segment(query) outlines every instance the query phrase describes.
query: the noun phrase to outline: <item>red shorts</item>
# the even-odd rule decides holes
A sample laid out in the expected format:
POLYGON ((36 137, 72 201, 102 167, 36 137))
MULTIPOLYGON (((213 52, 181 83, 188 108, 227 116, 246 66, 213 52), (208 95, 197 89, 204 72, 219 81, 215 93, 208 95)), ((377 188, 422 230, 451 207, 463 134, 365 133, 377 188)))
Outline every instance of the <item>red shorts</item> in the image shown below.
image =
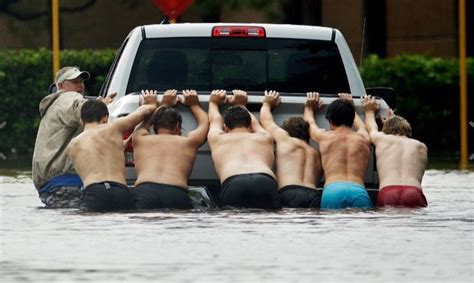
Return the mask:
POLYGON ((421 189, 414 186, 410 186, 394 185, 392 186, 388 186, 381 189, 378 194, 378 199, 377 203, 378 207, 388 206, 417 207, 426 207, 427 203, 426 199, 421 189))

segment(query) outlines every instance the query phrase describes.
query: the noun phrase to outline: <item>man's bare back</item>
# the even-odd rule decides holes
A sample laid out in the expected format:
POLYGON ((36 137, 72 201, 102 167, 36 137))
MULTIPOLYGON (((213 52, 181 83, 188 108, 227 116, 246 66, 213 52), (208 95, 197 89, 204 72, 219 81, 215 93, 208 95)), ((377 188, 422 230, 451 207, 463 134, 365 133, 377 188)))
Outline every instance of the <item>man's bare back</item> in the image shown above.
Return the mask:
POLYGON ((375 115, 380 108, 374 97, 368 96, 364 96, 363 101, 366 119, 366 123, 372 142, 375 146, 375 153, 377 161, 377 166, 380 184, 377 200, 378 207, 391 206, 414 207, 427 207, 427 201, 422 191, 421 185, 422 179, 427 163, 427 148, 423 143, 411 138, 411 125, 402 117, 393 115, 384 121, 383 131, 379 133, 377 124, 375 120, 375 115))
MULTIPOLYGON (((180 187, 187 190, 188 186, 187 181, 192 169, 193 165, 198 149, 205 141, 208 130, 208 121, 207 114, 200 108, 196 92, 185 90, 179 102, 190 107, 198 122, 198 127, 186 136, 180 136, 181 128, 174 132, 163 129, 159 129, 159 133, 150 136, 148 129, 149 125, 145 125, 145 128, 138 129, 133 135, 135 168, 137 172, 137 177, 136 186, 142 183, 147 182, 159 183, 173 185, 180 187)), ((166 91, 163 100, 170 100, 166 104, 174 105, 176 100, 176 91, 166 91)))
POLYGON ((79 208, 84 211, 111 211, 127 209, 131 209, 131 200, 130 193, 125 180, 125 160, 123 151, 128 140, 122 141, 122 134, 127 131, 132 129, 139 123, 152 114, 156 108, 156 104, 140 106, 135 112, 129 114, 128 116, 119 118, 108 124, 108 110, 106 106, 103 102, 96 100, 91 100, 86 102, 82 105, 81 112, 81 121, 84 125, 84 131, 72 140, 66 150, 68 155, 72 159, 74 166, 84 185, 84 190, 79 208))
POLYGON ((276 155, 277 156, 276 163, 276 172, 278 179, 279 189, 289 185, 298 185, 310 188, 316 188, 320 179, 322 174, 321 159, 319 152, 308 144, 296 138, 291 138, 287 143, 277 144, 276 155))
MULTIPOLYGON (((319 152, 300 137, 293 137, 285 130, 276 124, 271 113, 271 109, 277 107, 280 103, 279 93, 275 91, 265 91, 265 95, 260 114, 260 120, 263 126, 272 136, 276 143, 276 173, 279 190, 290 185, 296 185, 316 189, 322 174, 321 161, 319 152)), ((292 117, 294 121, 297 117, 292 117)), ((310 137, 308 132, 306 137, 310 137)), ((297 124, 292 127, 300 126, 297 124)))
MULTIPOLYGON (((274 160, 273 144, 273 140, 270 134, 263 130, 253 115, 251 115, 251 129, 243 128, 237 128, 228 132, 224 132, 222 117, 213 117, 210 109, 210 117, 211 125, 208 137, 208 141, 210 145, 212 156, 216 170, 221 182, 234 175, 252 173, 265 173, 275 178, 272 168, 274 160), (217 119, 212 124, 213 119, 217 119)), ((217 102, 210 102, 210 107, 216 107, 215 111, 219 111, 217 107, 218 103, 224 103, 226 98, 225 91, 211 93, 211 98, 216 98, 217 102)), ((245 105, 247 99, 245 94, 245 104, 238 100, 241 98, 236 94, 236 101, 231 101, 230 105, 245 105)))
POLYGON ((375 146, 375 150, 377 162, 377 166, 380 183, 380 188, 393 185, 407 185, 421 188, 421 182, 427 163, 427 147, 422 143, 414 139, 404 136, 391 134, 387 134, 378 131, 378 127, 375 121, 375 114, 378 110, 378 105, 374 98, 367 96, 364 99, 364 105, 366 116, 366 123, 371 139, 375 146))
POLYGON ((406 137, 391 135, 382 135, 374 139, 375 148, 380 185, 381 188, 392 185, 408 185, 421 188, 421 182, 427 163, 427 149, 424 144, 416 140, 406 137))
MULTIPOLYGON (((354 123, 358 132, 353 132, 351 128, 344 126, 334 127, 333 131, 328 131, 318 128, 314 120, 314 114, 313 109, 319 109, 321 106, 318 93, 308 93, 308 101, 305 108, 305 117, 310 123, 310 132, 312 137, 319 145, 325 178, 325 185, 342 181, 355 183, 364 186, 364 178, 367 170, 368 162, 370 155, 370 139, 361 120, 356 113, 354 123)), ((344 99, 352 100, 351 95, 339 94, 344 99)))
POLYGON ((210 127, 208 138, 214 164, 222 186, 220 197, 220 203, 225 206, 273 209, 282 208, 278 192, 278 185, 272 170, 274 159, 273 140, 270 134, 264 130, 255 117, 246 109, 247 97, 246 91, 233 90, 233 96, 227 97, 225 89, 211 92, 209 103, 209 115, 210 127), (234 105, 227 109, 224 119, 220 114, 219 104, 227 103, 234 105))
POLYGON ((325 176, 325 183, 321 199, 321 209, 362 208, 369 208, 373 206, 372 202, 364 186, 364 179, 368 164, 370 153, 370 139, 363 123, 358 116, 352 101, 352 97, 350 94, 340 93, 339 98, 331 103, 328 107, 326 117, 328 119, 331 131, 327 131, 318 127, 314 119, 314 114, 313 109, 320 109, 322 105, 318 93, 310 92, 307 95, 304 117, 310 124, 310 130, 311 138, 318 143, 321 152, 322 164, 325 176), (351 131, 353 124, 357 130, 356 132, 351 131))
POLYGON ((325 184, 329 184, 340 181, 346 181, 356 183, 364 187, 364 179, 367 169, 370 152, 370 141, 347 128, 341 128, 328 132, 326 132, 319 142, 319 147, 321 152, 322 164, 325 176, 325 184))
POLYGON ((90 184, 105 181, 113 181, 122 184, 126 184, 125 173, 125 167, 124 152, 125 144, 122 139, 122 133, 132 128, 146 117, 152 114, 156 107, 153 105, 144 105, 134 112, 125 117, 120 118, 113 122, 104 124, 94 123, 86 124, 82 133, 72 140, 66 151, 73 161, 76 170, 84 183, 84 188, 90 184))
POLYGON ((178 186, 185 189, 188 187, 187 180, 191 172, 196 155, 197 148, 191 145, 185 137, 161 134, 156 136, 144 136, 134 140, 134 153, 135 167, 137 174, 137 179, 135 185, 145 182, 151 182, 168 184, 178 186))
POLYGON ((114 181, 122 184, 126 184, 125 176, 124 146, 121 133, 111 124, 104 124, 96 126, 92 129, 84 130, 84 132, 72 139, 68 147, 68 154, 73 161, 75 169, 81 177, 85 187, 93 183, 104 181, 114 181))
POLYGON ((240 174, 255 173, 265 173, 275 178, 272 168, 274 160, 273 145, 273 141, 270 135, 265 135, 257 133, 235 131, 235 132, 224 134, 214 139, 209 139, 212 149, 212 156, 218 176, 222 182, 231 176, 240 174))

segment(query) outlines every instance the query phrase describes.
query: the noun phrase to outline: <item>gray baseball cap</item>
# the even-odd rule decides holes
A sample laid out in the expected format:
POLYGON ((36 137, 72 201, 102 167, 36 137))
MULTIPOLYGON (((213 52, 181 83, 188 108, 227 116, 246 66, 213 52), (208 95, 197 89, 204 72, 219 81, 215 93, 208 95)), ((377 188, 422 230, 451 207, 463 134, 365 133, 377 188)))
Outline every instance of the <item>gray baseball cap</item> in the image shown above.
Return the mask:
POLYGON ((77 67, 62 67, 58 72, 56 76, 56 82, 55 80, 56 85, 65 81, 66 80, 72 80, 81 77, 85 80, 89 79, 91 77, 90 76, 89 72, 85 71, 79 71, 81 70, 77 67))

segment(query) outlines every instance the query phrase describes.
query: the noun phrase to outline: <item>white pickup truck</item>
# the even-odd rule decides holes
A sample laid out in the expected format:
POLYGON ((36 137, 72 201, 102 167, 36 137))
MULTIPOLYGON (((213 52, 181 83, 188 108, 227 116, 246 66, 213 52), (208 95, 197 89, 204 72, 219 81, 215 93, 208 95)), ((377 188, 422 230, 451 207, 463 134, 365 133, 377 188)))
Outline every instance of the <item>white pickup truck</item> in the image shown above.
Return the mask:
MULTIPOLYGON (((363 115, 358 98, 366 93, 360 74, 345 40, 338 30, 325 27, 267 24, 188 24, 155 25, 139 26, 132 30, 119 49, 101 90, 100 96, 112 92, 118 93, 114 102, 109 105, 110 119, 126 115, 138 108, 139 98, 137 94, 144 89, 158 90, 161 95, 166 89, 197 89, 202 106, 207 110, 209 94, 213 89, 242 89, 249 93, 249 109, 258 117, 264 90, 276 90, 280 92, 282 103, 274 112, 275 121, 280 124, 287 116, 302 115, 307 91, 317 91, 321 94, 324 107, 315 117, 318 125, 328 128, 328 121, 324 118, 325 108, 342 92, 352 93, 358 114, 363 115)), ((191 187, 206 187, 215 200, 221 187, 211 158, 209 146, 206 142, 199 150, 189 181, 191 187)), ((378 182, 373 151, 365 179, 367 189, 372 197, 376 197, 378 182)), ((126 150, 127 168, 127 182, 132 185, 136 177, 133 165, 133 149, 130 145, 126 150)), ((183 126, 185 130, 194 129, 196 125, 191 114, 185 107, 178 107, 183 116, 183 126)), ((384 99, 380 99, 382 117, 388 114, 388 106, 384 99)), ((391 98, 390 90, 378 89, 377 93, 370 93, 391 98)))

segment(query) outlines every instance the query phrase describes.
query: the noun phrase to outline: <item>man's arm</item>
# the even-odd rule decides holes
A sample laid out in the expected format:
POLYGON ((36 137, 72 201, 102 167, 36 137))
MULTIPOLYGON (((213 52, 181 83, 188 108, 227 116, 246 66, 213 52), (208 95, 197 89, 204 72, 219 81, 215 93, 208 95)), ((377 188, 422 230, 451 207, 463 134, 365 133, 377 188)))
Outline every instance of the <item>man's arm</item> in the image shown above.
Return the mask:
MULTIPOLYGON (((142 90, 139 99, 139 104, 142 105, 158 105, 157 92, 158 91, 146 90, 142 90)), ((149 129, 151 125, 151 120, 153 115, 150 115, 150 116, 137 126, 136 127, 133 133, 133 139, 140 136, 144 136, 149 134, 149 129)))
POLYGON ((110 93, 105 97, 99 96, 98 99, 102 101, 104 104, 108 105, 113 102, 113 101, 117 94, 117 92, 112 92, 114 93, 110 93))
MULTIPOLYGON (((253 114, 252 112, 247 109, 247 110, 251 117, 251 126, 252 132, 261 134, 270 136, 271 138, 271 134, 262 127, 258 120, 253 114)), ((243 106, 243 107, 247 108, 244 106, 243 106)))
POLYGON ((224 133, 223 127, 224 125, 223 119, 220 113, 219 109, 219 105, 224 103, 226 99, 226 90, 213 90, 210 95, 209 100, 209 105, 208 116, 210 125, 209 126, 208 139, 210 140, 224 133))
POLYGON ((153 114, 157 108, 157 104, 156 91, 142 91, 141 98, 143 105, 139 106, 137 110, 124 117, 119 118, 114 121, 113 124, 121 133, 134 128, 141 122, 150 118, 153 114))
POLYGON ((197 128, 189 132, 187 136, 191 143, 198 147, 204 143, 206 139, 208 133, 209 127, 209 122, 208 117, 205 111, 201 107, 199 103, 199 98, 197 92, 194 90, 183 90, 182 95, 183 95, 180 101, 182 104, 188 106, 193 114, 197 122, 197 128))
POLYGON ((325 136, 326 130, 318 127, 315 121, 314 116, 314 110, 319 110, 323 104, 319 97, 319 93, 315 92, 307 92, 307 100, 305 105, 304 114, 303 118, 308 122, 310 126, 309 131, 310 136, 314 141, 319 142, 325 136))
POLYGON ((136 127, 133 133, 133 139, 137 138, 136 137, 149 135, 150 131, 149 129, 151 125, 152 115, 147 119, 143 121, 143 122, 136 126, 136 127))
POLYGON ((367 95, 363 97, 363 104, 365 115, 365 123, 370 137, 373 143, 375 143, 378 137, 382 136, 384 134, 378 131, 378 128, 375 117, 376 114, 379 110, 379 106, 374 97, 368 96, 367 95))
POLYGON ((128 130, 132 129, 137 125, 144 120, 149 118, 154 112, 156 109, 156 105, 142 105, 135 111, 124 117, 119 118, 114 121, 113 120, 113 125, 122 133, 128 130))
MULTIPOLYGON (((356 129, 357 133, 361 135, 365 138, 369 140, 370 140, 370 138, 364 123, 360 118, 357 112, 358 111, 355 111, 354 122, 354 126, 356 129)), ((353 102, 352 95, 347 93, 340 93, 338 94, 341 99, 347 100, 351 102, 353 105, 353 102)))
POLYGON ((270 133, 275 140, 279 140, 284 139, 289 137, 289 134, 284 130, 279 127, 275 122, 272 115, 271 110, 275 108, 279 105, 281 101, 278 92, 274 91, 265 91, 265 95, 260 112, 260 122, 264 129, 270 133))

